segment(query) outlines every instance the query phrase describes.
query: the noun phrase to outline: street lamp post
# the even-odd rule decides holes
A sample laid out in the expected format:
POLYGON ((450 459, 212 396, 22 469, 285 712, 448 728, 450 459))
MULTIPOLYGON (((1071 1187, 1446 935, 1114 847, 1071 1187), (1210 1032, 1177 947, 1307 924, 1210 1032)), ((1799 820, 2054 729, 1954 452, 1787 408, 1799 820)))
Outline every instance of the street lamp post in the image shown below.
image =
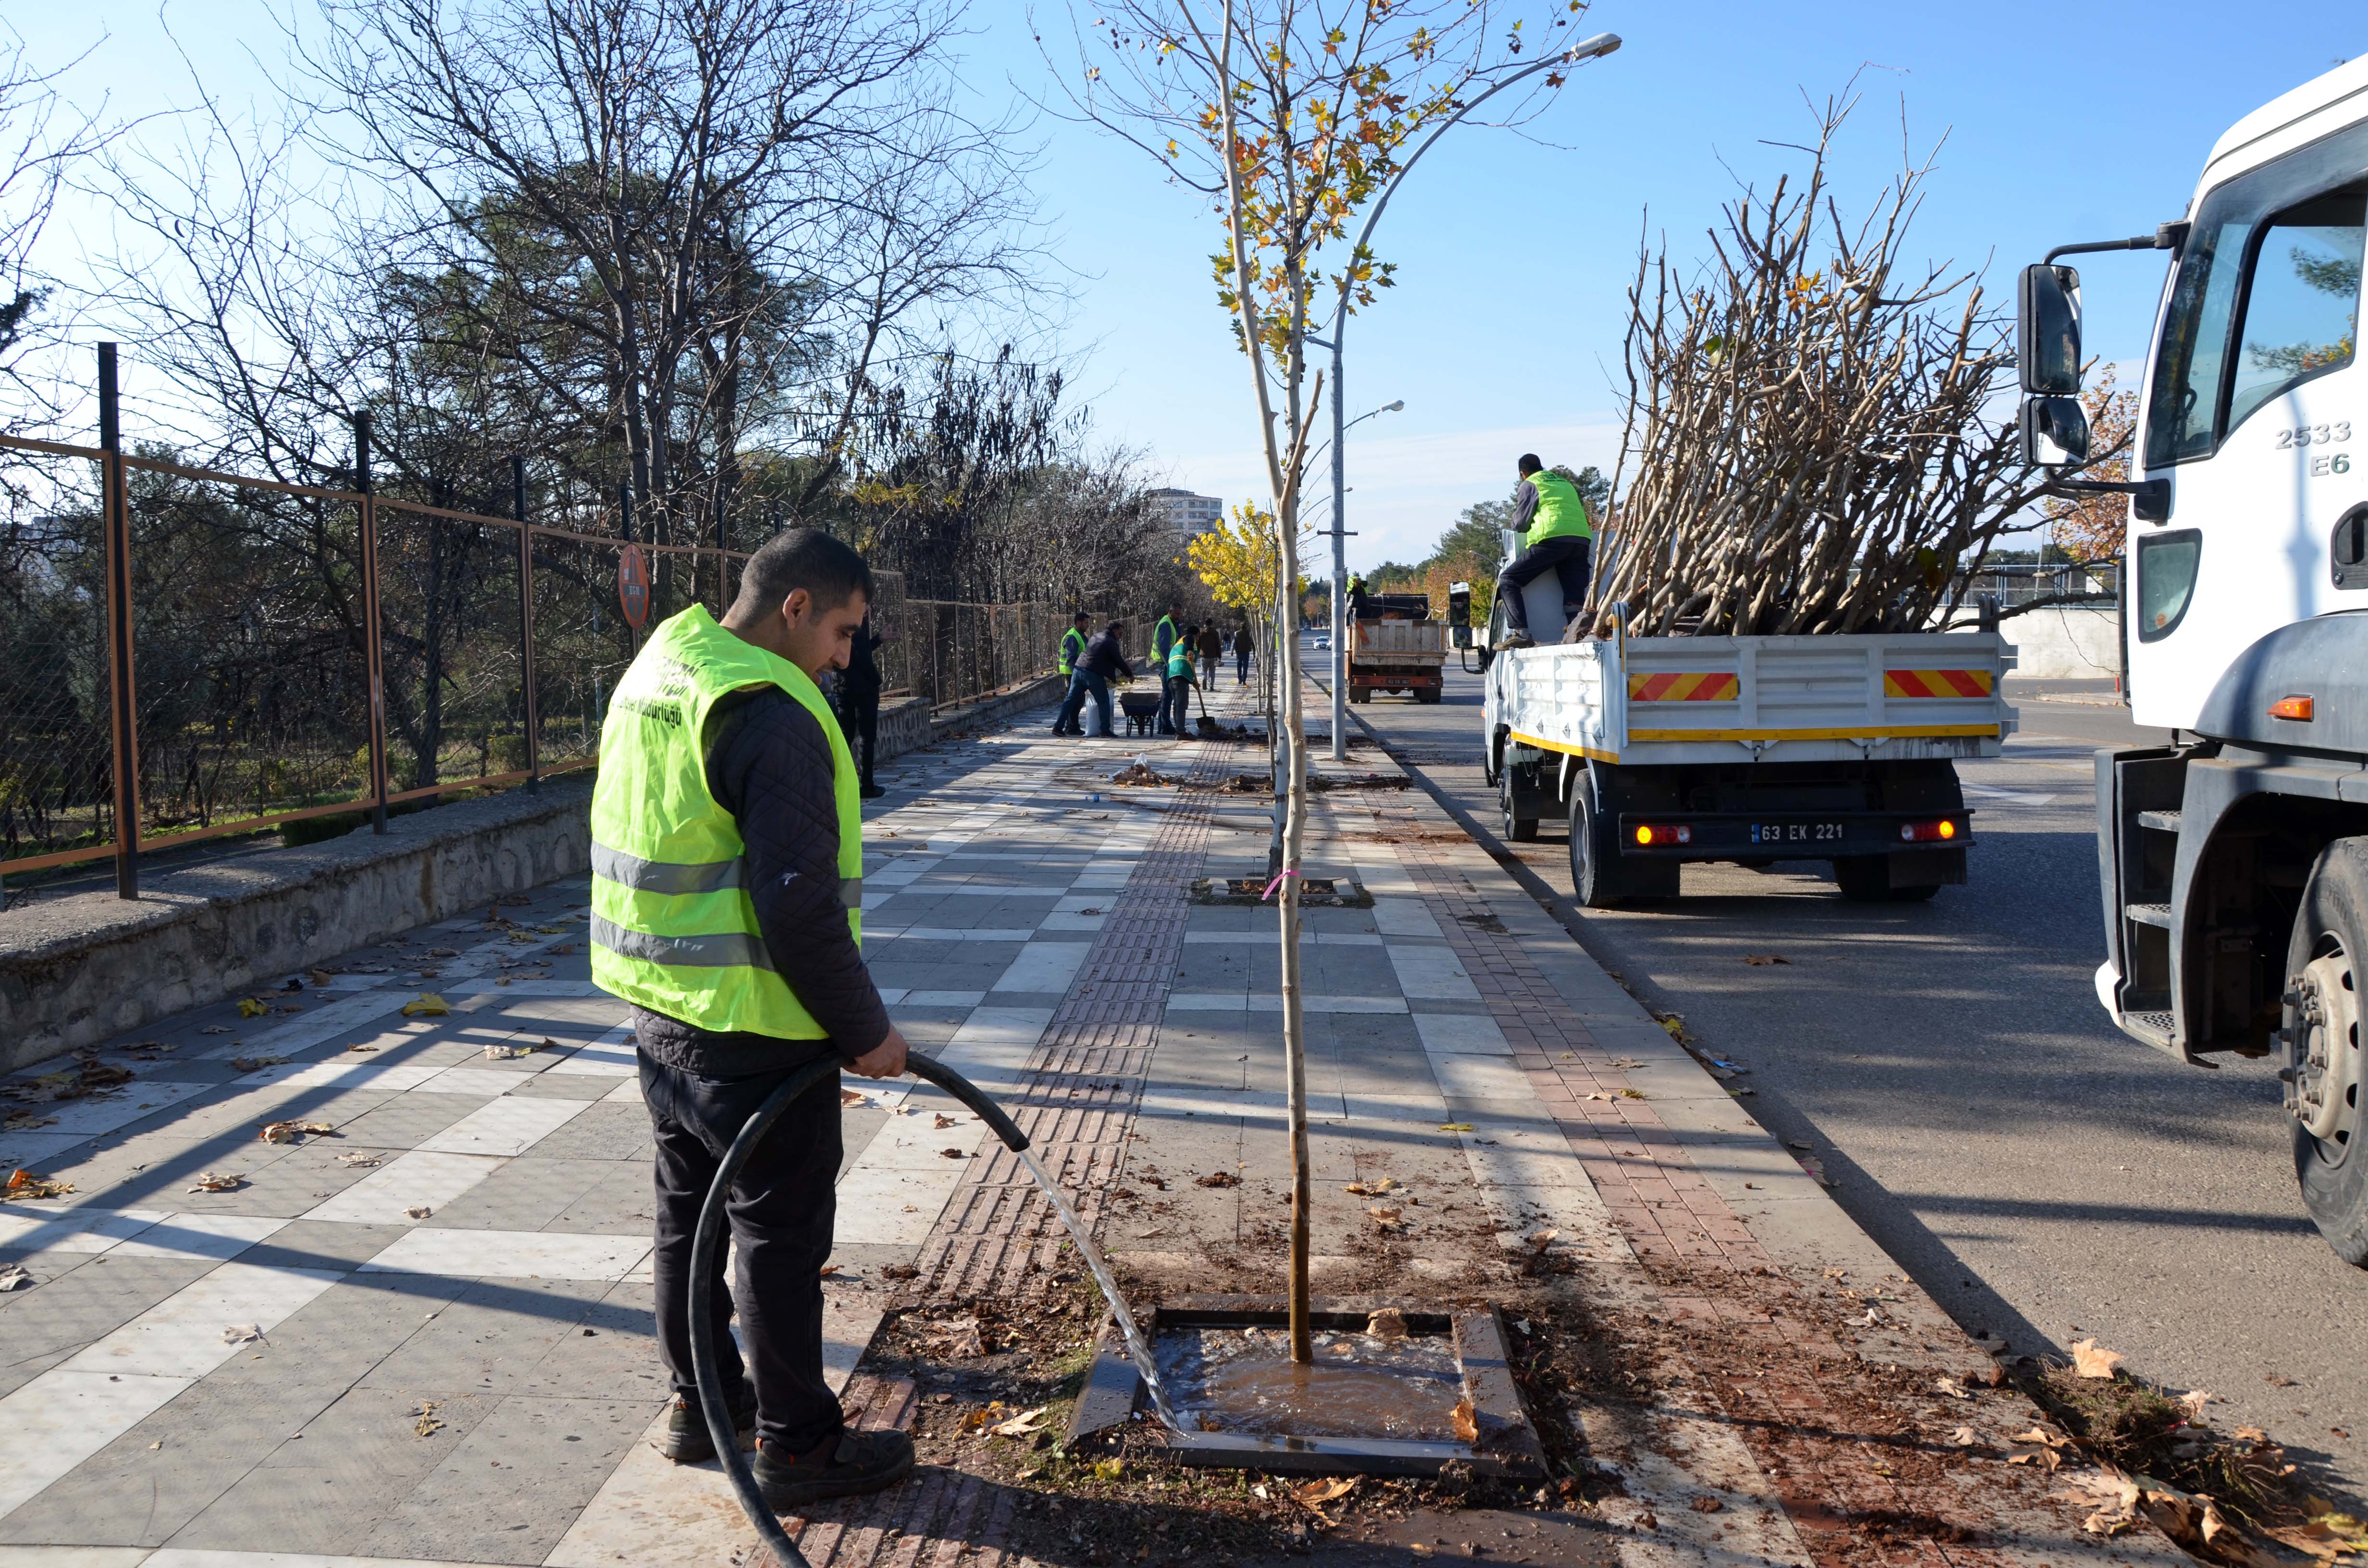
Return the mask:
MULTIPOLYGON (((1348 308, 1346 282, 1331 324, 1329 342, 1310 338, 1331 351, 1333 517, 1331 752, 1333 761, 1346 760, 1346 637, 1344 466, 1343 341, 1348 308)), ((1351 256, 1364 249, 1392 195, 1420 157, 1450 129, 1496 94, 1542 71, 1610 54, 1621 47, 1621 38, 1605 32, 1588 39, 1569 50, 1533 62, 1497 82, 1432 130, 1383 187, 1359 233, 1351 256)))

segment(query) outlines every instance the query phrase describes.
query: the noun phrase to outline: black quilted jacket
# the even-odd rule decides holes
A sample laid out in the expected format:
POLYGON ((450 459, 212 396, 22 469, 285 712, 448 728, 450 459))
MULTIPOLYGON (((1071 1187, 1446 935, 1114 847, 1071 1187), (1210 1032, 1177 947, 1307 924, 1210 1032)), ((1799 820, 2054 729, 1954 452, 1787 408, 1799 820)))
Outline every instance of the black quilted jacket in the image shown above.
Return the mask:
POLYGON ((728 1078, 787 1071, 830 1049, 848 1061, 868 1052, 885 1040, 890 1021, 848 925, 839 892, 838 838, 830 749, 821 726, 800 703, 775 688, 725 699, 712 718, 707 781, 716 800, 733 814, 745 841, 758 925, 774 967, 829 1035, 827 1041, 791 1041, 752 1033, 714 1033, 637 1006, 632 1011, 640 1048, 665 1064, 705 1076, 728 1078))

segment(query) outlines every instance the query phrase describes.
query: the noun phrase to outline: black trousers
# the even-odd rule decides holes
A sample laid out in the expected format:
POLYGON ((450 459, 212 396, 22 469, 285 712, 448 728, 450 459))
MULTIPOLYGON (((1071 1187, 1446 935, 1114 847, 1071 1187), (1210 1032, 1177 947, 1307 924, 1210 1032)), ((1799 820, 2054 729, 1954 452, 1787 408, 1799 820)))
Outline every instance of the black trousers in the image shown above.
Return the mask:
MULTIPOLYGON (((822 1269, 833 1244, 836 1180, 842 1155, 838 1076, 833 1074, 789 1107, 747 1165, 727 1204, 731 1236, 737 1247, 737 1279, 726 1290, 723 1246, 718 1246, 712 1306, 714 1343, 726 1390, 738 1388, 745 1366, 728 1328, 736 1298, 757 1399, 759 1436, 768 1446, 801 1455, 835 1437, 845 1425, 841 1408, 824 1378, 822 1269)), ((696 1400, 696 1374, 690 1350, 689 1300, 692 1243, 700 1207, 733 1137, 788 1074, 726 1079, 708 1078, 661 1064, 643 1052, 638 1055, 641 1083, 655 1136, 655 1309, 662 1358, 675 1392, 696 1400)))
POLYGON ((855 752, 860 778, 864 787, 873 786, 877 727, 881 691, 876 687, 841 686, 838 714, 851 751, 855 752))
POLYGON ((1529 631, 1523 590, 1527 584, 1551 568, 1558 573, 1566 619, 1585 607, 1590 585, 1591 539, 1558 535, 1526 549, 1500 571, 1497 589, 1498 600, 1503 604, 1508 630, 1529 631))

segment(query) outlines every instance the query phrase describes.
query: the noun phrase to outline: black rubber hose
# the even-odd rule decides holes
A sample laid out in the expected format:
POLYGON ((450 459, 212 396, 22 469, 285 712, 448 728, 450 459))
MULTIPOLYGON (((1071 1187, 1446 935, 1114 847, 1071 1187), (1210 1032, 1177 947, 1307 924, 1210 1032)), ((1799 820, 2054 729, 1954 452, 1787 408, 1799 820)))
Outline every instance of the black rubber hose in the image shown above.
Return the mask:
MULTIPOLYGON (((731 1190, 737 1176, 789 1104, 826 1080, 837 1080, 839 1062, 827 1056, 788 1078, 746 1121, 725 1153, 701 1209, 693 1241, 689 1290, 689 1336, 701 1411, 719 1458, 747 1517, 781 1568, 807 1568, 806 1562, 763 1499, 748 1462, 738 1449, 734 1426, 720 1380, 712 1332, 712 1281, 731 1190)), ((1029 1148, 1029 1140, 1000 1107, 961 1074, 928 1057, 911 1052, 906 1058, 907 1072, 947 1091, 980 1117, 1006 1145, 1016 1152, 1029 1148)))

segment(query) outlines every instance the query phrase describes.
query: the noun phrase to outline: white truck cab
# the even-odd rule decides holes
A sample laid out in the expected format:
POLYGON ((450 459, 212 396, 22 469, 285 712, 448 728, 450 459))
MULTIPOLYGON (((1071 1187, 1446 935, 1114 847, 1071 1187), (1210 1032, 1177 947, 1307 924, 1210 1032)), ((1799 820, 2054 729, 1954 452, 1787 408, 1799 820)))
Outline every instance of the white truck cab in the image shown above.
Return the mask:
POLYGON ((2368 256, 2368 59, 2361 59, 2280 97, 2232 127, 2213 150, 2185 215, 2148 238, 2063 246, 2022 275, 2021 340, 2026 455, 2044 464, 2084 460, 2089 437, 2080 406, 2079 278, 2057 256, 2109 250, 2165 249, 2173 253, 2143 380, 2131 482, 2109 486, 2071 479, 2062 488, 2131 492, 2122 612, 2126 690, 2137 722, 2173 731, 2175 744, 2098 755, 2099 854, 2108 953, 2096 976, 2099 997, 2125 1032, 2192 1062, 2220 1053, 2280 1059, 2298 1179, 2314 1221, 2346 1261, 2368 1267, 2368 1148, 2356 983, 2368 983, 2368 373, 2357 353, 2363 256, 2368 256))

